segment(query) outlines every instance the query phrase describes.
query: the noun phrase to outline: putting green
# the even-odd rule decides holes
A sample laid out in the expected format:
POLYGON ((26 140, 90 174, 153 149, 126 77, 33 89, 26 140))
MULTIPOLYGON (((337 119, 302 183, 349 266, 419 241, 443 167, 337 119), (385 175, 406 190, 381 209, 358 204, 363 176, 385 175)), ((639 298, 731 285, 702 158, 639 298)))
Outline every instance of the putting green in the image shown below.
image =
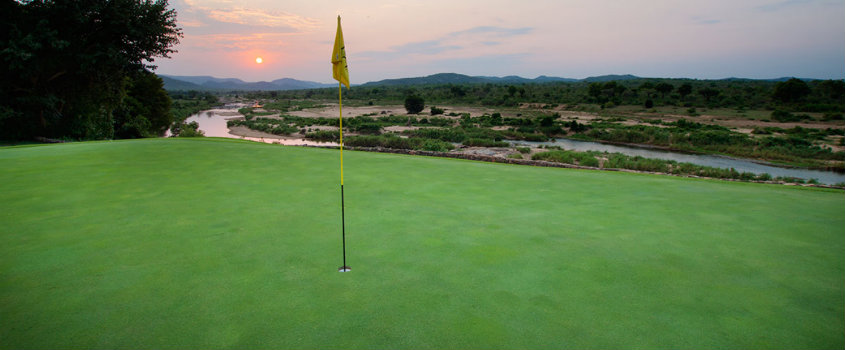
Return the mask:
POLYGON ((0 349, 91 348, 537 348, 844 348, 845 336, 845 197, 840 191, 611 172, 545 168, 374 153, 344 152, 347 244, 351 273, 336 272, 341 263, 338 151, 288 147, 219 139, 153 139, 0 148, 0 349))

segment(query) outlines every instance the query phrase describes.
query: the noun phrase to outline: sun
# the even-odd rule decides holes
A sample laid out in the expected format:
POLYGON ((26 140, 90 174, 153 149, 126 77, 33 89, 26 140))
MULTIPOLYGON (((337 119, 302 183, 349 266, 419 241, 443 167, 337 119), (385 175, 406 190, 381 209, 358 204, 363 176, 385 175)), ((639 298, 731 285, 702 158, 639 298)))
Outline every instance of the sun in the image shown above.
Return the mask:
POLYGON ((263 59, 260 57, 256 57, 255 61, 258 65, 259 64, 263 63, 263 59))

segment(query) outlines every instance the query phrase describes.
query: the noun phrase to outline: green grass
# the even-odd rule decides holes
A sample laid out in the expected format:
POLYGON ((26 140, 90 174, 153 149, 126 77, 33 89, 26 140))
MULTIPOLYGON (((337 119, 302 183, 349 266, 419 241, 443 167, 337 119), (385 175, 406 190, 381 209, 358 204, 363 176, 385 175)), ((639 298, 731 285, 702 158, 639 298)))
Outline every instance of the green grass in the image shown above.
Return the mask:
POLYGON ((845 344, 845 198, 840 191, 608 172, 532 167, 374 153, 344 152, 349 273, 335 272, 341 264, 338 152, 215 139, 163 139, 0 148, 0 349, 103 348, 340 348, 344 349, 513 348, 737 348, 841 349, 845 344))

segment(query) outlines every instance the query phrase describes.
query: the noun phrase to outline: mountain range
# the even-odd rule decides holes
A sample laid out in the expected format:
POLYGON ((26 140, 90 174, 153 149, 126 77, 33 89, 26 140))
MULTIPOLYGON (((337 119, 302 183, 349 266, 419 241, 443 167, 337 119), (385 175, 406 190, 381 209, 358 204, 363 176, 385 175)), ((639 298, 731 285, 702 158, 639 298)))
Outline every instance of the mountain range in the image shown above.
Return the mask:
POLYGON ((211 90, 234 91, 282 90, 293 90, 334 87, 334 84, 326 84, 308 81, 304 81, 288 78, 277 79, 269 82, 264 81, 256 82, 248 82, 235 78, 218 78, 210 76, 183 76, 159 75, 164 82, 165 89, 170 90, 211 90))
MULTIPOLYGON (((288 78, 277 79, 272 81, 248 82, 234 78, 218 78, 210 76, 188 76, 158 75, 163 79, 165 89, 170 90, 254 91, 293 90, 325 88, 329 88, 337 86, 336 84, 327 84, 309 81, 305 81, 288 78)), ((542 76, 532 79, 515 76, 496 77, 486 76, 471 76, 454 73, 441 73, 422 77, 388 79, 364 83, 357 86, 391 86, 414 85, 459 84, 499 83, 510 84, 565 82, 601 82, 640 79, 644 78, 628 74, 624 75, 605 75, 578 79, 542 76)), ((784 81, 791 78, 788 77, 773 79, 763 79, 770 81, 784 81)), ((753 80, 755 79, 727 78, 721 80, 753 80)))

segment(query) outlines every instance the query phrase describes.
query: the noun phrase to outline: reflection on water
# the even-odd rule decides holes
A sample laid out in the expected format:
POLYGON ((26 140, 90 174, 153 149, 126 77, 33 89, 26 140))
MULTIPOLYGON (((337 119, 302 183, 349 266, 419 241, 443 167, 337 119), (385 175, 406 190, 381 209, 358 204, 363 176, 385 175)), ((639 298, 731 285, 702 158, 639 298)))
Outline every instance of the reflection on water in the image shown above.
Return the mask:
POLYGON ((242 139, 260 142, 296 146, 337 146, 340 144, 329 142, 319 142, 303 139, 284 139, 270 138, 246 137, 230 134, 227 125, 227 120, 243 117, 236 109, 243 108, 244 104, 231 104, 223 107, 200 112, 186 119, 186 124, 195 121, 199 124, 199 130, 203 131, 206 137, 221 137, 242 139))
POLYGON ((594 142, 565 139, 558 139, 554 141, 546 142, 512 141, 513 144, 534 146, 547 145, 559 146, 566 150, 581 151, 594 151, 614 153, 620 153, 631 156, 637 156, 689 163, 705 166, 728 169, 733 168, 740 172, 750 172, 756 174, 768 173, 773 177, 791 177, 807 179, 817 179, 820 183, 833 184, 845 182, 845 174, 829 171, 783 168, 755 163, 753 161, 719 156, 687 154, 661 150, 612 145, 594 142))

